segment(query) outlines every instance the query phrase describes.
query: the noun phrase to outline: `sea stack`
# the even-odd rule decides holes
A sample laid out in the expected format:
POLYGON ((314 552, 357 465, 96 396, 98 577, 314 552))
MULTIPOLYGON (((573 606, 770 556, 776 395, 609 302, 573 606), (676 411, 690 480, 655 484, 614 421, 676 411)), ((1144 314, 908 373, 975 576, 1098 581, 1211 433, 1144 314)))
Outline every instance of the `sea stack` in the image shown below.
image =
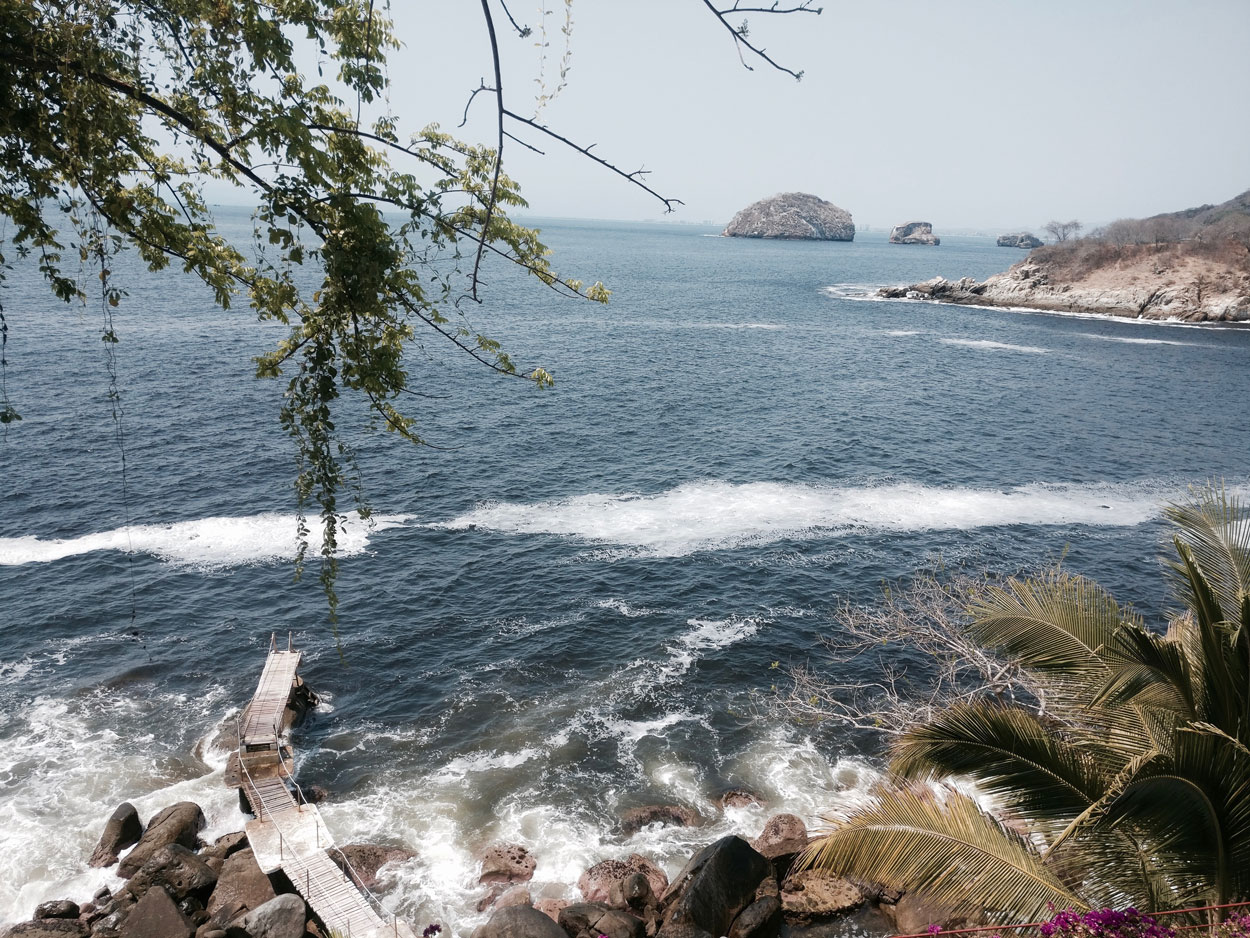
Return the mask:
POLYGON ((931 223, 926 221, 913 221, 894 226, 889 238, 889 243, 902 244, 913 244, 936 245, 940 244, 940 238, 933 234, 931 223))
POLYGON ((853 241, 855 228, 850 212, 809 193, 783 193, 758 201, 738 212, 721 234, 728 237, 767 238, 797 240, 818 240, 853 241))
POLYGON ((1031 233, 1025 232, 1006 234, 1000 235, 997 239, 997 246, 1012 247, 1026 249, 1031 249, 1043 246, 1043 242, 1031 233))

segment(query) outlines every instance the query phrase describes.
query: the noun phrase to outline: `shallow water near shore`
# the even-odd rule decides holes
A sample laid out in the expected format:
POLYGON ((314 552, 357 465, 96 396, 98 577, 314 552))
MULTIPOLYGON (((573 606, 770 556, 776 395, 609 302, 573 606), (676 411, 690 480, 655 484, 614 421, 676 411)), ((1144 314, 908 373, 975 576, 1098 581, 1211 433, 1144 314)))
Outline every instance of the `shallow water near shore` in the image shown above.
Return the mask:
MULTIPOLYGON (((891 246, 875 231, 852 243, 778 243, 715 238, 705 227, 539 221, 565 272, 604 280, 615 292, 608 307, 566 301, 497 267, 474 323, 526 365, 542 364, 557 376, 552 392, 492 376, 457 358, 414 356, 415 413, 434 448, 417 450, 381 432, 355 439, 373 524, 351 524, 342 540, 340 650, 313 573, 294 584, 293 454, 276 421, 282 385, 253 380, 249 360, 282 334, 240 309, 222 313, 187 279, 114 265, 129 294, 115 314, 126 461, 125 500, 97 307, 63 307, 28 270, 15 270, 5 291, 9 396, 23 417, 0 441, 0 832, 0 923, 26 918, 47 897, 85 898, 113 875, 84 865, 110 811, 129 798, 143 816, 184 797, 204 806, 213 836, 243 826, 234 793, 221 785, 225 755, 206 742, 253 691, 272 632, 305 650, 304 674, 324 703, 294 738, 300 782, 330 790, 322 814, 339 841, 402 844, 417 854, 383 876, 383 901, 421 926, 438 921, 465 935, 479 922, 476 856, 491 841, 520 841, 538 856, 534 894, 564 895, 592 862, 637 851, 675 873, 694 847, 731 831, 755 835, 771 812, 793 811, 816 825, 820 811, 860 800, 880 769, 870 738, 746 716, 787 664, 821 660, 816 643, 841 601, 872 602, 882 586, 934 562, 1011 572, 1057 561, 1091 576, 1156 620, 1170 607, 1159 559, 1166 540, 1162 506, 1213 477, 1250 490, 1250 331, 1050 316, 899 301, 856 302, 870 285, 993 274, 1020 257, 986 239, 947 237, 939 248, 891 246), (683 803, 705 818, 701 827, 621 833, 617 821, 630 806, 683 803), (767 806, 720 810, 714 800, 729 787, 759 792, 767 806)), ((854 661, 823 665, 854 677, 854 661)))

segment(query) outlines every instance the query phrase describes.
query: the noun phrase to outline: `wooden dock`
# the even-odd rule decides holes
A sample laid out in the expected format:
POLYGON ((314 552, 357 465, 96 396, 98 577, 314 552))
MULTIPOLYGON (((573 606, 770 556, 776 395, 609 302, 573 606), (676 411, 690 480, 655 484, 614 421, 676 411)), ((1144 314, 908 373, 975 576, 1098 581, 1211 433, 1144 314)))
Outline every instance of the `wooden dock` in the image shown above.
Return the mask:
POLYGON ((344 938, 416 938, 410 926, 388 913, 374 895, 357 887, 350 877, 332 860, 329 851, 338 850, 316 807, 302 802, 292 790, 291 756, 280 740, 285 727, 285 714, 301 655, 290 647, 280 651, 273 640, 256 692, 239 722, 239 747, 235 770, 228 773, 227 784, 240 788, 256 816, 244 828, 258 864, 266 874, 281 870, 329 930, 344 938))

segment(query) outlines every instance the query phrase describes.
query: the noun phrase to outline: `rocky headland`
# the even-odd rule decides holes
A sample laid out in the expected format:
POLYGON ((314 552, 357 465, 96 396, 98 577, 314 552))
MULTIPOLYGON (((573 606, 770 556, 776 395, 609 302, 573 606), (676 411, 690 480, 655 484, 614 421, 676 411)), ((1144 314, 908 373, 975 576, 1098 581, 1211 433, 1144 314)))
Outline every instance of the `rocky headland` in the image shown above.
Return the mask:
POLYGON ((1039 247, 1008 270, 979 282, 969 277, 954 281, 938 277, 925 282, 880 289, 879 295, 888 298, 914 298, 968 305, 1011 307, 1140 319, 1191 322, 1250 322, 1250 190, 1226 203, 1141 219, 1120 219, 1090 237, 1039 247))
POLYGON ((1001 235, 997 238, 997 246, 1025 249, 1033 249, 1043 246, 1043 241, 1029 232, 1021 232, 1001 235))
POLYGON ((783 193, 758 201, 736 213, 722 233, 726 237, 766 238, 775 239, 853 241, 856 229, 851 215, 845 210, 814 195, 806 193, 783 193))
POLYGON ((940 238, 932 233, 932 223, 925 221, 910 221, 893 227, 888 242, 898 244, 909 244, 936 245, 940 244, 940 238))

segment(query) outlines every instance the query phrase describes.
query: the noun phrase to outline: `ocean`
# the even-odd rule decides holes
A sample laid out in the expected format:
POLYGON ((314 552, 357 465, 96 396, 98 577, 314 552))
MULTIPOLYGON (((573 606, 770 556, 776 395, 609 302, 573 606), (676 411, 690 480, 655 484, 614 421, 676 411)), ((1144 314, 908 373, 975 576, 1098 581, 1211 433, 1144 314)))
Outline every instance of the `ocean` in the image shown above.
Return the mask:
MULTIPOLYGON (((572 897, 579 873, 597 860, 643 852, 674 874, 695 846, 731 832, 756 835, 770 814, 790 810, 818 828, 821 813, 859 800, 883 767, 873 739, 828 725, 797 725, 767 711, 770 693, 796 663, 855 679, 857 662, 828 660, 818 642, 841 603, 873 603, 889 585, 936 564, 1011 573, 1056 564, 1093 577, 1156 623, 1173 607, 1161 565, 1168 534, 1162 507, 1213 478, 1250 492, 1250 329, 1133 322, 872 299, 875 285, 998 272, 1023 256, 986 238, 944 237, 940 248, 889 245, 878 231, 850 243, 782 243, 719 238, 709 226, 537 220, 563 274, 604 281, 615 293, 607 306, 563 299, 497 263, 486 268, 487 300, 467 315, 523 366, 544 365, 557 379, 552 391, 491 374, 424 335, 412 357, 409 408, 430 448, 366 429, 363 410, 345 403, 339 422, 354 443, 373 523, 351 525, 343 539, 337 640, 314 571, 294 582, 293 448, 277 424, 283 384, 253 379, 251 360, 282 335, 243 308, 216 310, 204 288, 174 270, 151 276, 119 257, 113 279, 128 292, 114 313, 120 425, 113 420, 99 298, 69 307, 53 299, 29 263, 17 263, 0 295, 9 328, 7 392, 24 419, 0 434, 0 923, 24 919, 46 898, 84 899, 115 874, 84 866, 110 811, 130 799, 144 817, 179 799, 202 804, 212 838, 244 824, 212 735, 251 695, 272 635, 305 651, 304 675, 323 702, 294 738, 300 781, 331 793, 322 813, 338 841, 398 844, 416 853, 382 877, 383 901, 421 926, 437 921, 466 936, 479 921, 476 856, 493 841, 522 842, 538 857, 533 893, 572 897), (700 826, 622 833, 617 821, 631 806, 683 804, 704 818, 700 826), (722 809, 714 802, 729 787, 758 792, 765 805, 722 809)), ((223 224, 245 231, 247 216, 226 210, 223 224)))

